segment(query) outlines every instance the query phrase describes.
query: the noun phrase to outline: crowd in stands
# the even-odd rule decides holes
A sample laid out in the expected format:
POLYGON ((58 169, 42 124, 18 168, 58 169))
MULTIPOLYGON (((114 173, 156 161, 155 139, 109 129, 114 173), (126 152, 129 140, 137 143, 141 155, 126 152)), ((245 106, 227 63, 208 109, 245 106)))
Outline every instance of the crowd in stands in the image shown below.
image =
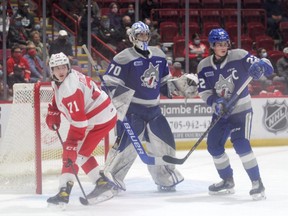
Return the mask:
MULTIPOLYGON (((79 25, 79 32, 78 45, 87 44, 88 18, 88 7, 91 7, 91 33, 96 36, 111 48, 117 52, 119 52, 132 45, 126 33, 135 20, 135 2, 117 0, 113 1, 103 0, 91 0, 91 5, 88 5, 86 0, 47 0, 47 18, 51 17, 53 4, 57 4, 67 13, 65 16, 61 13, 57 14, 58 18, 63 21, 65 26, 59 29, 57 38, 45 45, 41 42, 42 34, 41 23, 39 23, 37 7, 33 1, 23 0, 19 0, 17 10, 13 10, 9 3, 7 10, 6 31, 8 32, 7 39, 7 47, 11 52, 8 57, 7 62, 7 70, 9 91, 11 92, 13 84, 19 82, 37 82, 42 81, 44 77, 49 77, 48 70, 44 71, 44 65, 48 62, 43 62, 43 58, 44 46, 46 47, 46 56, 62 51, 68 56, 73 66, 78 64, 70 39, 68 29, 73 29, 71 18, 75 20, 79 25)), ((288 39, 283 39, 280 28, 280 23, 284 22, 288 22, 288 0, 262 0, 262 8, 266 13, 266 17, 265 35, 271 38, 279 44, 273 48, 278 51, 276 59, 274 53, 266 47, 258 46, 255 41, 251 49, 246 50, 256 55, 260 58, 265 57, 270 59, 274 66, 275 70, 273 77, 259 81, 260 83, 254 83, 250 86, 251 94, 258 95, 263 90, 268 92, 280 89, 272 89, 271 86, 278 86, 281 82, 281 93, 288 94, 288 39)), ((167 55, 167 61, 170 67, 172 75, 178 76, 184 73, 183 69, 185 64, 184 57, 188 51, 189 63, 189 69, 188 73, 196 73, 198 63, 204 58, 210 54, 209 45, 207 41, 207 35, 204 31, 202 21, 198 13, 197 23, 197 27, 190 31, 190 39, 188 47, 185 46, 183 23, 179 23, 179 19, 177 17, 177 32, 172 42, 172 47, 171 55, 167 55), (181 44, 176 57, 176 40, 181 42, 181 44)), ((157 46, 165 52, 168 53, 171 48, 167 48, 163 39, 161 23, 168 21, 161 16, 161 10, 165 9, 164 0, 141 0, 140 3, 139 19, 148 25, 151 30, 151 39, 149 43, 150 46, 157 46)), ((171 11, 181 10, 185 5, 184 0, 180 0, 178 4, 173 6, 169 5, 165 8, 171 11)), ((203 3, 199 0, 199 5, 196 6, 190 3, 190 8, 199 10, 204 9, 203 3)), ((3 25, 3 21, 0 16, 0 39, 2 39, 3 25)), ((101 52, 101 48, 97 42, 92 41, 92 46, 101 52)), ((235 39, 231 36, 231 40, 232 48, 237 48, 235 39)), ((243 36, 249 36, 245 27, 243 36)), ((0 63, 0 77, 3 75, 0 63)), ((2 92, 3 86, 1 81, 0 89, 2 92)), ((2 14, 2 9, 0 5, 0 14, 2 14)), ((224 8, 224 3, 221 3, 221 7, 224 8)), ((193 22, 192 14, 190 20, 193 22)), ((111 55, 106 58, 111 59, 111 55)), ((220 3, 225 1, 219 0, 220 3)))

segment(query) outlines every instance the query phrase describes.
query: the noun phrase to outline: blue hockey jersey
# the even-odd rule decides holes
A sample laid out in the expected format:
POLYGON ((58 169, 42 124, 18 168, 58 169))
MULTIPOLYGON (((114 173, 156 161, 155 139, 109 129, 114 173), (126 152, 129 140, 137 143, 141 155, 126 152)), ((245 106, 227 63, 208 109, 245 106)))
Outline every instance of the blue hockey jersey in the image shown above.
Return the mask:
MULTIPOLYGON (((197 69, 198 73, 199 83, 199 89, 198 87, 199 96, 206 102, 208 106, 214 107, 216 99, 220 97, 224 98, 228 101, 237 91, 247 79, 249 75, 248 72, 249 67, 255 62, 260 60, 258 58, 250 54, 246 51, 242 49, 232 49, 234 50, 229 50, 226 59, 220 64, 214 64, 212 55, 202 60, 199 64, 197 69)), ((251 110, 251 99, 247 86, 240 96, 238 100, 232 113, 233 114, 245 111, 251 110)))
POLYGON ((160 89, 162 85, 166 84, 167 80, 170 78, 170 74, 165 55, 159 48, 155 47, 149 47, 150 55, 149 53, 148 59, 136 51, 134 47, 132 47, 124 50, 116 55, 113 59, 109 65, 105 74, 103 77, 107 85, 110 87, 112 86, 123 85, 135 90, 135 93, 131 103, 133 103, 149 107, 158 105, 160 102, 160 89))

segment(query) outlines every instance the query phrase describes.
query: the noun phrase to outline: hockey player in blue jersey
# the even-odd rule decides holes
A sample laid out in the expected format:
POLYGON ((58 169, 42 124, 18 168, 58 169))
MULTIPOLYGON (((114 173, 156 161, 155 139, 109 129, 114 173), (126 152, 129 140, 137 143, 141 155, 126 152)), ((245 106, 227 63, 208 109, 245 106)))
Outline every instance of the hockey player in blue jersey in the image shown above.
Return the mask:
MULTIPOLYGON (((115 56, 109 65, 103 78, 111 93, 115 90, 118 85, 125 86, 135 91, 133 98, 126 115, 128 120, 141 141, 145 140, 148 154, 155 156, 162 156, 166 154, 173 156, 175 153, 175 141, 169 125, 166 119, 162 114, 159 106, 160 100, 160 93, 168 96, 167 80, 171 78, 165 55, 158 47, 147 46, 150 39, 150 31, 147 25, 140 21, 133 24, 127 33, 131 42, 133 43, 133 47, 127 48, 115 56)), ((109 172, 113 176, 114 180, 120 188, 125 190, 125 185, 123 181, 126 175, 137 156, 137 154, 126 133, 123 133, 123 127, 117 127, 117 133, 119 138, 121 137, 118 149, 112 148, 109 152, 105 170, 105 173, 109 172)), ((183 177, 173 164, 169 165, 148 165, 148 169, 157 187, 159 192, 171 192, 175 191, 175 186, 183 181, 183 177)), ((88 199, 100 195, 102 196, 97 202, 113 197, 113 191, 106 191, 112 187, 106 180, 108 175, 97 182, 96 188, 88 195, 88 199)))
POLYGON ((208 135, 207 140, 208 151, 213 158, 215 166, 222 181, 218 183, 209 186, 209 193, 212 194, 234 193, 234 188, 233 171, 230 165, 228 156, 225 152, 225 143, 230 135, 231 141, 236 152, 239 156, 246 171, 252 183, 252 187, 250 194, 254 200, 265 199, 265 190, 260 176, 258 164, 249 142, 251 129, 252 115, 251 99, 247 86, 240 95, 239 99, 230 107, 226 107, 229 100, 250 76, 255 80, 259 79, 263 75, 268 76, 273 73, 273 68, 269 60, 265 59, 259 59, 242 49, 237 49, 229 50, 230 46, 230 41, 229 36, 224 29, 212 29, 209 34, 208 38, 213 54, 202 60, 197 67, 199 83, 198 91, 201 98, 205 101, 208 106, 212 106, 215 111, 212 118, 212 121, 224 112, 226 113, 211 130, 208 135))

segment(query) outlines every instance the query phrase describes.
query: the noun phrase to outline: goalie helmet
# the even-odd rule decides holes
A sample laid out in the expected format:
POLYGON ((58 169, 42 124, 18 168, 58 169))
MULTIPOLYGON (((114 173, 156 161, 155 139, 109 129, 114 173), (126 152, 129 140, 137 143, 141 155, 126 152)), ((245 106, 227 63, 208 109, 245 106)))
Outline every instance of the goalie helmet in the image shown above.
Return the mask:
POLYGON ((139 21, 135 23, 134 23, 131 28, 130 31, 127 31, 128 37, 129 35, 129 40, 138 48, 142 50, 148 50, 148 44, 150 40, 151 36, 149 28, 146 24, 140 21, 139 21), (139 34, 145 34, 147 35, 147 39, 145 41, 141 40, 138 39, 139 34))
POLYGON ((51 75, 54 80, 55 78, 55 77, 53 73, 53 68, 57 66, 63 65, 67 65, 68 67, 68 74, 71 68, 70 62, 68 57, 62 52, 59 53, 55 54, 52 54, 50 59, 49 62, 49 66, 51 75))
POLYGON ((230 47, 230 38, 228 34, 225 30, 221 28, 216 28, 218 29, 212 29, 209 34, 208 36, 208 40, 211 48, 213 48, 216 42, 227 42, 230 47))

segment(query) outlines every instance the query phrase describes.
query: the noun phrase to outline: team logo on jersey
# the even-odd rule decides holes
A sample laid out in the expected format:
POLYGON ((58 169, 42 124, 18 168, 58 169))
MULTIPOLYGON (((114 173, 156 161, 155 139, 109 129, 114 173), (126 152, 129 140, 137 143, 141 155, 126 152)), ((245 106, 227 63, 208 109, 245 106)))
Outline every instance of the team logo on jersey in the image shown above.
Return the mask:
POLYGON ((219 79, 215 84, 215 86, 216 92, 219 97, 224 97, 222 98, 228 99, 230 98, 232 93, 234 90, 235 86, 233 82, 233 78, 232 75, 231 75, 226 78, 224 78, 220 73, 219 79))
POLYGON ((268 100, 264 108, 264 124, 267 130, 271 132, 276 133, 280 131, 282 131, 288 128, 288 111, 287 113, 288 107, 284 100, 282 103, 278 103, 276 100, 274 103, 269 103, 269 101, 268 100))
POLYGON ((135 61, 134 64, 134 66, 142 66, 143 64, 143 62, 141 61, 135 61))
POLYGON ((150 61, 149 67, 144 73, 141 77, 142 82, 142 86, 149 88, 156 88, 157 84, 157 83, 159 80, 159 65, 156 65, 155 68, 151 62, 150 61))
POLYGON ((214 72, 213 71, 209 71, 204 73, 206 77, 209 77, 214 76, 214 72))

